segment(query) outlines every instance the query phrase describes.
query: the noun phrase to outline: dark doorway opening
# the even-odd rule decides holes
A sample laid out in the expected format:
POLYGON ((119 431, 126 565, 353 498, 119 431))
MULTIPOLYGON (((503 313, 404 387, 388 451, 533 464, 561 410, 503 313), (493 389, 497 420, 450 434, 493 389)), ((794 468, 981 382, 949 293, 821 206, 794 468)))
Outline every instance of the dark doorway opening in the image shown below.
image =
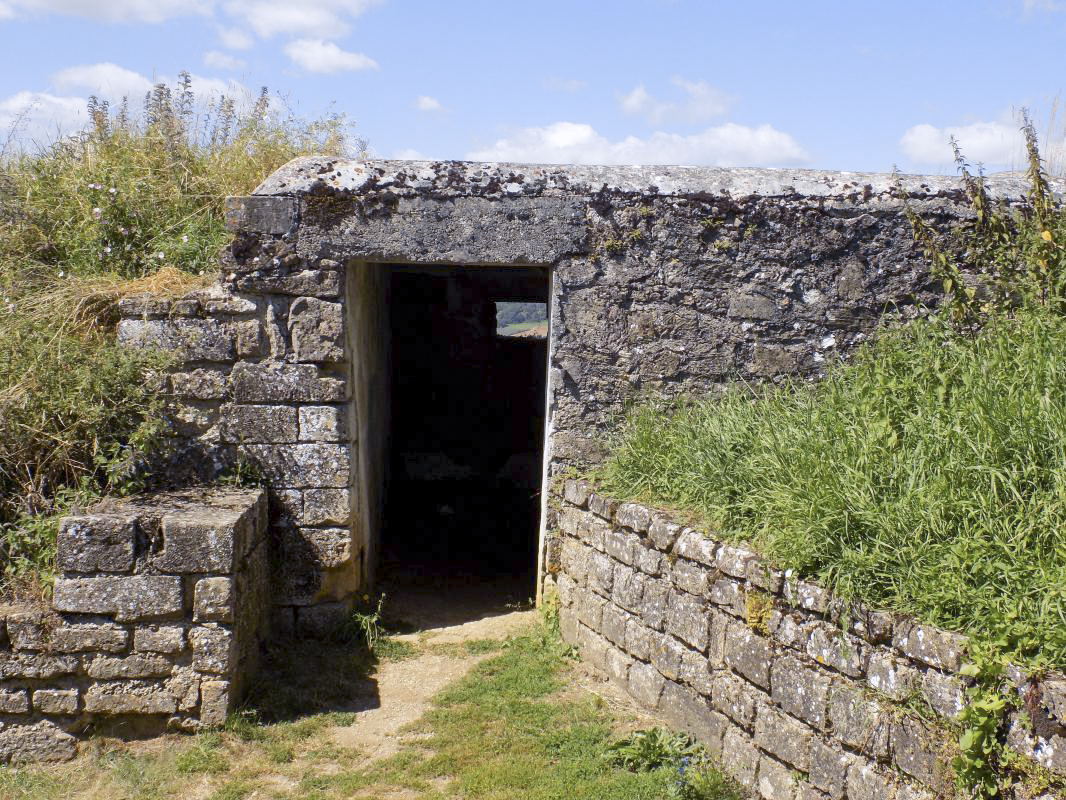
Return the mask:
POLYGON ((470 618, 531 600, 535 592, 545 420, 547 337, 500 335, 497 322, 497 303, 548 303, 549 278, 547 269, 394 266, 389 269, 388 301, 391 332, 391 442, 379 581, 384 591, 451 606, 460 617, 470 618))

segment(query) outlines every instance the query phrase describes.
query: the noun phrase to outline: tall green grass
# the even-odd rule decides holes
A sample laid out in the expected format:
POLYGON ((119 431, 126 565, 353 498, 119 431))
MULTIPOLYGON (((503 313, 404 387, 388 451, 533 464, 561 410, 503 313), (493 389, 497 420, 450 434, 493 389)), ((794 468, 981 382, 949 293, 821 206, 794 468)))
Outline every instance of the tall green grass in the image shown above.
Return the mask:
POLYGON ((600 479, 607 491, 698 511, 713 527, 731 538, 749 540, 783 567, 820 579, 844 596, 911 613, 946 627, 974 634, 1028 660, 1066 664, 1066 319, 1042 309, 992 319, 978 334, 961 335, 943 320, 922 321, 884 334, 846 365, 836 365, 819 385, 787 385, 754 395, 747 390, 671 407, 659 403, 636 408, 625 424, 600 479))
POLYGON ((161 433, 160 404, 152 375, 166 365, 160 354, 128 352, 118 347, 113 336, 115 300, 136 292, 180 293, 214 278, 216 260, 228 239, 223 216, 224 197, 249 193, 262 179, 293 157, 313 153, 338 153, 347 149, 347 124, 339 116, 309 122, 280 114, 266 89, 248 104, 222 97, 206 104, 194 96, 188 74, 174 87, 156 85, 139 111, 90 100, 90 125, 80 133, 39 149, 0 154, 0 596, 28 572, 48 571, 57 515, 73 501, 124 488, 132 450, 161 433))

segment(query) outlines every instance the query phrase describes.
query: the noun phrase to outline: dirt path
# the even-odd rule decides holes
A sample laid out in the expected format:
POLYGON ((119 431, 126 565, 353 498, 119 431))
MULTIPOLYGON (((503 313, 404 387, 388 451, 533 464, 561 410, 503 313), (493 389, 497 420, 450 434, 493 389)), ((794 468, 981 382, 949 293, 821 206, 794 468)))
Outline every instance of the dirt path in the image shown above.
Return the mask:
MULTIPOLYGON (((419 719, 427 710, 430 698, 445 687, 463 677, 479 662, 491 654, 459 654, 462 647, 440 647, 484 640, 502 641, 509 635, 532 624, 536 617, 536 611, 516 611, 457 624, 425 625, 426 612, 412 607, 413 613, 404 614, 403 620, 420 628, 419 632, 393 636, 394 640, 414 645, 419 653, 412 658, 382 663, 375 674, 378 707, 357 713, 352 725, 332 727, 326 733, 338 746, 356 749, 372 762, 395 754, 406 742, 402 732, 405 726, 419 719)), ((434 616, 430 605, 429 617, 434 616)))

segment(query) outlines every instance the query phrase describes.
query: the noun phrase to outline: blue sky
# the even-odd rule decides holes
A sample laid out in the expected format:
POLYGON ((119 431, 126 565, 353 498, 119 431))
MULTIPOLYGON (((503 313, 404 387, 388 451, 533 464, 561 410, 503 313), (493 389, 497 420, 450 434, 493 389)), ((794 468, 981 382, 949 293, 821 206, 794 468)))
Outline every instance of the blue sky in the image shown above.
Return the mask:
POLYGON ((600 0, 103 0, 0 0, 0 141, 16 121, 21 139, 48 140, 83 123, 85 99, 92 93, 115 101, 125 94, 138 102, 150 85, 189 70, 201 92, 253 93, 265 84, 302 117, 345 112, 378 157, 601 163, 803 167, 848 170, 954 173, 947 136, 956 135, 970 160, 993 171, 1023 167, 1017 113, 1028 107, 1053 161, 1061 167, 1066 109, 1052 119, 1065 80, 1066 0, 805 0, 600 0))

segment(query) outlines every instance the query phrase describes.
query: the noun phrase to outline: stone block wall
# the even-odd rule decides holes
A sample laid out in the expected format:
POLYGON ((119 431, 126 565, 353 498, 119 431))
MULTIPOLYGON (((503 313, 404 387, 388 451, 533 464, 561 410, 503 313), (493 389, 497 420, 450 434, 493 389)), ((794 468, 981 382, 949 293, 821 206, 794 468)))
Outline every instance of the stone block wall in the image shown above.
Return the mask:
POLYGON ((262 490, 202 489, 154 495, 102 505, 63 520, 58 541, 58 577, 50 609, 0 608, 0 761, 61 760, 74 756, 77 738, 87 730, 115 728, 126 736, 169 729, 191 730, 222 725, 256 668, 267 613, 266 498, 262 490))
MULTIPOLYGON (((959 673, 967 655, 967 638, 888 612, 846 606, 822 588, 771 569, 758 554, 676 523, 665 513, 633 503, 620 504, 591 490, 585 481, 568 480, 553 501, 557 532, 551 541, 549 567, 557 587, 563 636, 642 704, 700 739, 738 781, 768 800, 917 800, 955 794, 952 762, 959 734, 953 723, 965 703, 967 679, 959 673)), ((1006 743, 1038 777, 1014 786, 1014 798, 1066 797, 1066 680, 1060 675, 1030 676, 1014 669, 1007 690, 1017 692, 1019 709, 1007 720, 1006 743)))

